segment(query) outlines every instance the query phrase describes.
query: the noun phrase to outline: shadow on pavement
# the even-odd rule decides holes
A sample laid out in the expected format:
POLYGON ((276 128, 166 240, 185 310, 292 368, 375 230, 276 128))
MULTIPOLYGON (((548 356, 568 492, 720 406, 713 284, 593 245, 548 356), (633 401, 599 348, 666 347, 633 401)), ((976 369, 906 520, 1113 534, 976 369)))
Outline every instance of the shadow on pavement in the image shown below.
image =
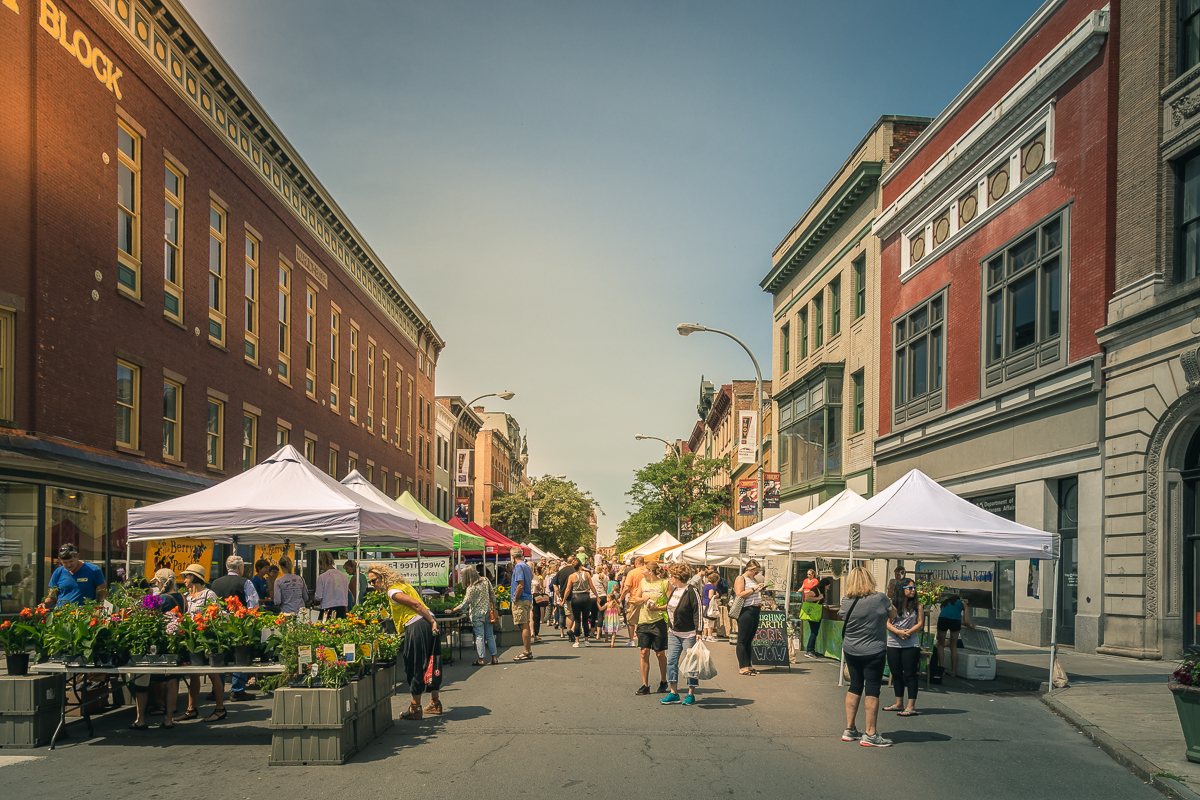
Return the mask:
POLYGON ((902 731, 883 731, 881 727, 880 732, 886 737, 891 739, 897 744, 903 744, 933 742, 947 742, 953 740, 951 736, 934 732, 901 730, 902 731))
POLYGON ((930 708, 918 708, 918 715, 921 716, 945 715, 956 714, 962 714, 969 713, 964 709, 930 708))

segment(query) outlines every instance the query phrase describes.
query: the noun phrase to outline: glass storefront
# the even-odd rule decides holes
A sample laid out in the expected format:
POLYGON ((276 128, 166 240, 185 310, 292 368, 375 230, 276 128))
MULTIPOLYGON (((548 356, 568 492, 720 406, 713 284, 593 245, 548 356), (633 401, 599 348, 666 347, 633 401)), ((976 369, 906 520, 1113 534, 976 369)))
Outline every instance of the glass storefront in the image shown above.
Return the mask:
POLYGON ((38 492, 37 486, 0 482, 0 574, 4 575, 0 589, 0 614, 12 614, 27 606, 33 605, 38 590, 37 561, 38 492))
POLYGON ((827 376, 808 384, 800 393, 790 392, 787 398, 779 402, 779 456, 781 488, 802 485, 826 476, 840 476, 842 472, 842 381, 841 377, 827 376))
MULTIPOLYGON (((1013 609, 1015 605, 1017 579, 1015 561, 996 561, 995 566, 993 583, 989 607, 985 607, 986 598, 982 598, 984 602, 979 602, 973 598, 970 604, 971 619, 978 624, 998 630, 1011 630, 1013 609)), ((1015 521, 1016 513, 1015 490, 986 496, 967 498, 972 503, 1009 521, 1015 521)))

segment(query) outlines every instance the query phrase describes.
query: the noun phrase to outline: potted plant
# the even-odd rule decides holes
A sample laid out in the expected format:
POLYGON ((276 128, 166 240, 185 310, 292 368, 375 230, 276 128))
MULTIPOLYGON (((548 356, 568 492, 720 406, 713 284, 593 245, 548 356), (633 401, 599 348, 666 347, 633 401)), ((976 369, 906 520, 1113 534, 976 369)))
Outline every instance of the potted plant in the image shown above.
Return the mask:
POLYGON ((1168 680, 1168 688, 1172 692, 1185 740, 1186 748, 1185 755, 1189 761, 1200 762, 1200 654, 1190 652, 1168 680))
POLYGON ((258 609, 247 609, 236 596, 226 599, 227 614, 223 615, 218 621, 214 621, 224 634, 225 643, 232 647, 235 666, 249 666, 253 659, 255 651, 255 644, 259 637, 260 627, 258 619, 258 609))
POLYGON ((40 647, 41 634, 38 623, 34 621, 35 615, 31 609, 25 608, 19 614, 17 620, 6 620, 0 623, 0 643, 6 655, 7 674, 17 676, 28 674, 29 652, 30 647, 40 647))

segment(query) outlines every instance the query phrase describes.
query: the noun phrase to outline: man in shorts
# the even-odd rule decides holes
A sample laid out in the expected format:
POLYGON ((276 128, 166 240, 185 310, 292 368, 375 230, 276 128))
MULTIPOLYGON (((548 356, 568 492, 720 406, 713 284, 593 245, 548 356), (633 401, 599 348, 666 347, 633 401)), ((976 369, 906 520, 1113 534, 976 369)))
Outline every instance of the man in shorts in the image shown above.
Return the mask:
POLYGON ((520 662, 533 659, 531 650, 532 628, 532 570, 524 560, 523 550, 517 546, 509 550, 513 563, 510 587, 510 595, 512 602, 512 613, 514 626, 521 632, 524 651, 513 659, 520 662))
POLYGON ((644 578, 644 560, 643 556, 636 556, 633 568, 626 571, 621 592, 621 599, 625 601, 625 611, 628 630, 628 639, 627 646, 634 647, 637 643, 636 628, 640 611, 639 606, 635 605, 631 599, 632 592, 640 585, 644 578))
POLYGON ((637 632, 637 641, 640 648, 642 684, 635 694, 642 695, 651 694, 648 683, 651 651, 656 652, 660 670, 658 693, 664 694, 668 692, 666 655, 668 634, 666 603, 668 594, 667 582, 658 569, 656 562, 648 562, 644 569, 644 579, 632 590, 631 599, 639 609, 637 632))

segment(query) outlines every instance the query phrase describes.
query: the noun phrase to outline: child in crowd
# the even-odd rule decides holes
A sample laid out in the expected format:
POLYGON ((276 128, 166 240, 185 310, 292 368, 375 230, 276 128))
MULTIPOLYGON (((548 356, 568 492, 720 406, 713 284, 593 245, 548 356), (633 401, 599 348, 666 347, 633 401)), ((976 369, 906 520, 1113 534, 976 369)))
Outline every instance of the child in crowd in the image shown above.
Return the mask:
POLYGON ((602 634, 610 636, 610 648, 615 647, 615 637, 622 625, 621 603, 619 596, 619 585, 609 587, 610 591, 603 602, 604 612, 602 627, 602 634))

